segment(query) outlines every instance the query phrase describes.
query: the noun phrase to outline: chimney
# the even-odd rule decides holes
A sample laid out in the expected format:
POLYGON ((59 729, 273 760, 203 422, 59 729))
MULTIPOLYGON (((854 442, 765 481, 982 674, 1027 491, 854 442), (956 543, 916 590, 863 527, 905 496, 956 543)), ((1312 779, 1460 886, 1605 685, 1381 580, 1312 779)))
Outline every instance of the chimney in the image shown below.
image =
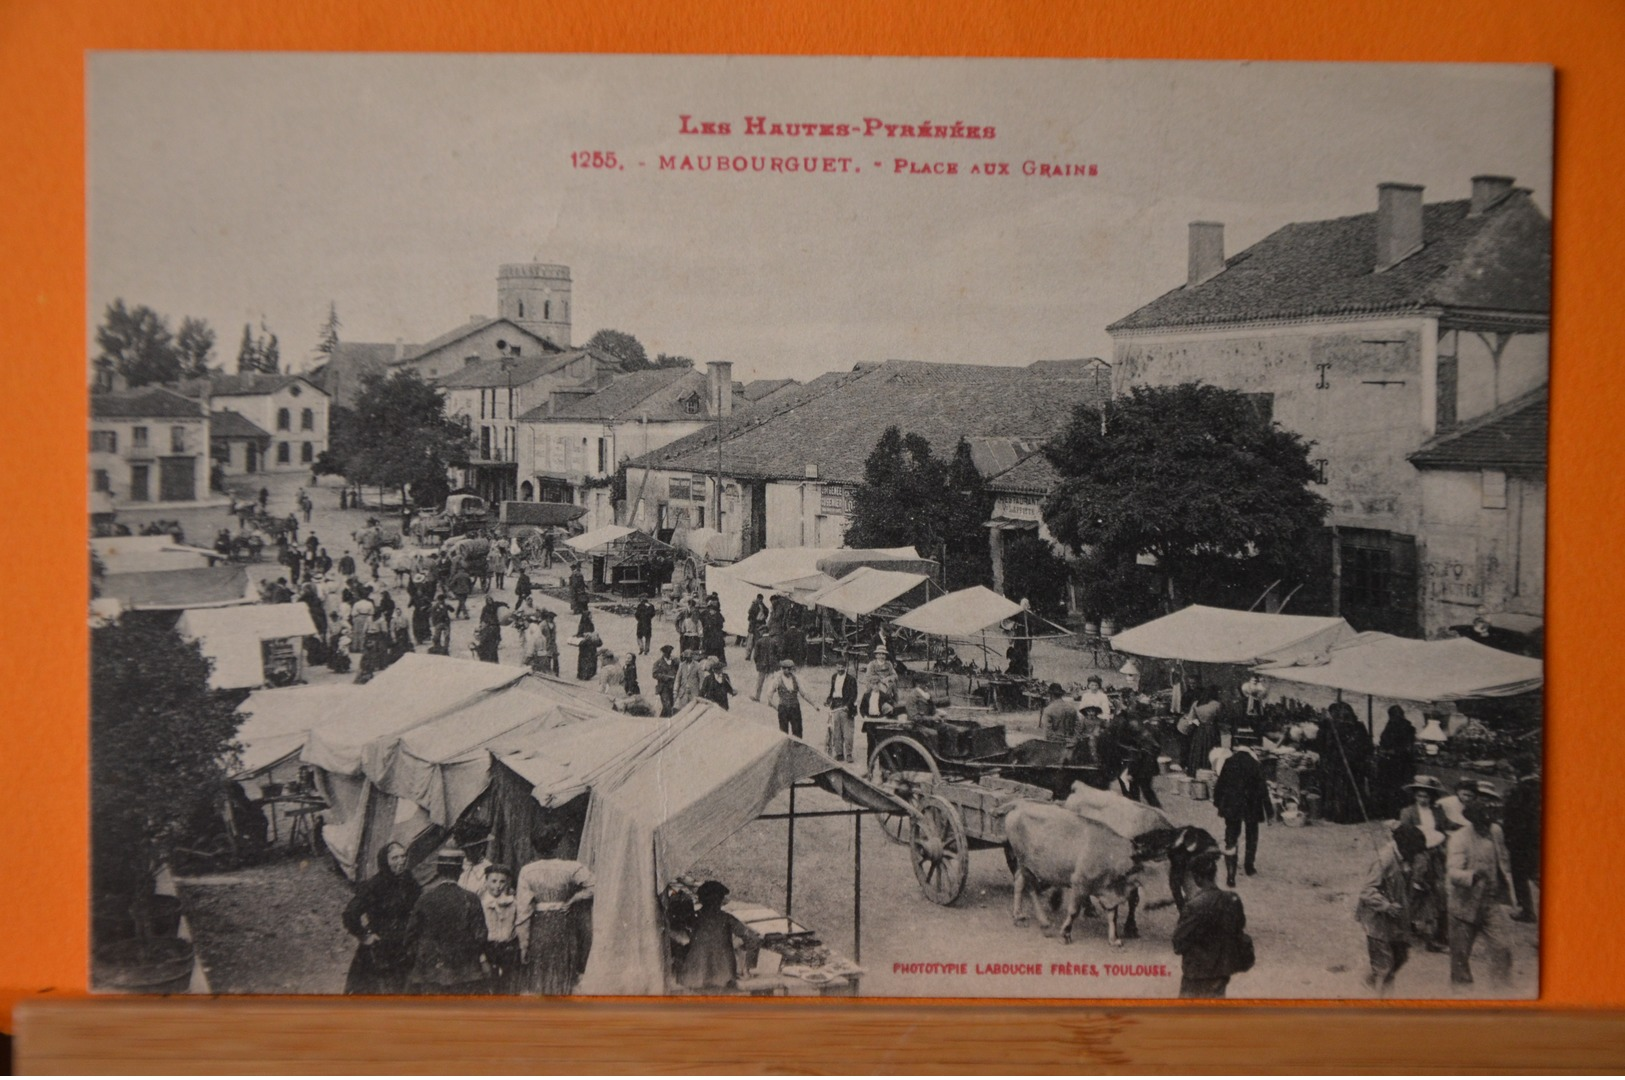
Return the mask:
POLYGON ((1189 234, 1188 287, 1195 287, 1214 277, 1225 268, 1223 223, 1199 221, 1190 223, 1189 234))
POLYGON ((707 363, 707 410, 719 412, 720 419, 731 415, 733 404, 732 381, 732 363, 725 361, 712 361, 707 363))
POLYGON ((1380 272, 1398 263, 1422 247, 1423 189, 1421 185, 1387 182, 1378 185, 1378 190, 1376 271, 1380 272))
POLYGON ((1512 177, 1489 175, 1481 175, 1472 177, 1472 194, 1469 215, 1476 216, 1485 212, 1504 198, 1512 191, 1514 181, 1512 177))

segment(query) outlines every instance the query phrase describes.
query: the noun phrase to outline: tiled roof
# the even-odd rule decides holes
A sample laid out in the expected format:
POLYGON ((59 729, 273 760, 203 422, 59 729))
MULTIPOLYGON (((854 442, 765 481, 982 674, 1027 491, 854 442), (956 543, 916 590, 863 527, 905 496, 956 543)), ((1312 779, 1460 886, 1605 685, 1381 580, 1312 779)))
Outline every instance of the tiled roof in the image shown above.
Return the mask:
POLYGON ((93 393, 90 400, 90 416, 97 419, 147 418, 199 418, 205 416, 205 410, 199 402, 161 386, 148 386, 130 390, 93 393))
POLYGON ((459 389, 519 386, 556 371, 587 355, 584 349, 569 352, 539 356, 523 356, 504 360, 495 358, 477 361, 435 380, 437 385, 446 389, 459 389))
POLYGON ((209 389, 212 396, 253 396, 274 394, 295 382, 310 382, 302 376, 294 374, 233 373, 217 373, 209 377, 209 389))
POLYGON ((1547 458, 1549 385, 1543 386, 1447 433, 1431 439, 1408 458, 1418 468, 1464 469, 1545 470, 1547 458))
POLYGON ((211 413, 210 435, 214 438, 271 438, 270 433, 261 428, 237 412, 230 410, 220 410, 211 413))
POLYGON ((511 326, 550 353, 565 352, 561 348, 511 319, 500 317, 472 320, 421 345, 406 348, 404 355, 405 360, 415 360, 500 323, 511 326))
POLYGON ((1055 377, 1083 378, 1092 376, 1095 372, 1103 368, 1109 370, 1110 364, 1097 356, 1088 358, 1044 360, 1036 361, 1029 365, 1030 370, 1042 372, 1055 377))
MULTIPOLYGON (((861 483, 865 461, 888 425, 927 437, 936 453, 949 456, 960 437, 982 441, 986 452, 999 440, 1043 441, 1064 425, 1077 403, 1097 403, 1108 391, 1094 380, 1058 379, 1025 368, 890 361, 877 365, 863 364, 851 371, 829 373, 791 391, 776 394, 771 404, 738 411, 724 424, 723 469, 729 474, 754 478, 803 478, 808 465, 817 465, 821 480, 838 483, 861 483)), ((697 471, 716 468, 715 428, 685 437, 636 461, 654 468, 697 471)))
POLYGON ((1010 468, 988 478, 988 488, 993 491, 1023 494, 1048 494, 1060 482, 1061 477, 1042 451, 1029 454, 1010 468))
POLYGON ((1106 328, 1113 332, 1304 317, 1371 314, 1445 308, 1544 315, 1550 311, 1550 223, 1522 188, 1480 214, 1470 214, 1470 200, 1446 201, 1423 206, 1423 248, 1384 271, 1376 271, 1376 213, 1287 225, 1227 260, 1223 272, 1195 286, 1181 285, 1106 328))
POLYGON ((565 399, 550 416, 546 404, 519 416, 520 421, 641 419, 646 416, 650 420, 706 420, 713 416, 707 400, 707 375, 684 367, 639 371, 619 376, 594 392, 573 400, 565 399), (699 413, 688 413, 682 404, 685 400, 696 395, 699 399, 699 413))
POLYGON ((798 384, 796 379, 759 379, 744 384, 741 391, 746 401, 754 403, 788 386, 798 384))

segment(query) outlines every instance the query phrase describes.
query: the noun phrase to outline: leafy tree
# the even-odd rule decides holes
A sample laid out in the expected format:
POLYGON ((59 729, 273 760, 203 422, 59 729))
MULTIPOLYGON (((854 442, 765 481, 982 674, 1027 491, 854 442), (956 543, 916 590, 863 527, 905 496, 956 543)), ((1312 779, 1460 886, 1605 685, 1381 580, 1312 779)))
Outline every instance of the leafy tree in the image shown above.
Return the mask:
POLYGON ((652 366, 649 361, 643 345, 631 334, 607 328, 598 331, 588 340, 587 347, 598 350, 617 359, 628 372, 648 369, 652 366))
POLYGON ((210 662, 195 643, 185 642, 178 633, 129 616, 91 631, 91 763, 93 890, 98 897, 130 897, 138 905, 152 889, 154 877, 186 834, 188 819, 199 800, 217 791, 238 748, 234 741, 242 717, 231 702, 209 689, 210 662))
POLYGON ((339 331, 342 325, 336 311, 336 302, 330 301, 329 311, 323 322, 319 331, 316 351, 330 358, 337 349, 339 344, 339 331))
POLYGON ((262 332, 255 336, 251 324, 245 323, 237 363, 237 373, 254 373, 277 374, 280 370, 280 350, 277 336, 270 332, 262 319, 260 326, 262 332))
POLYGON ((181 374, 182 361, 166 318, 144 304, 129 309, 120 297, 107 307, 96 335, 100 353, 97 359, 99 365, 109 366, 125 379, 130 387, 173 381, 181 374))
POLYGON ((405 370, 388 377, 375 373, 363 376, 361 393, 352 409, 335 408, 330 415, 330 456, 327 468, 360 485, 399 489, 404 502, 409 492, 419 506, 442 505, 447 489, 445 478, 448 467, 467 464, 472 443, 466 425, 446 415, 444 393, 424 381, 415 371, 405 370))
POLYGON ((686 368, 692 368, 696 366, 695 361, 691 358, 678 355, 670 355, 659 352, 653 365, 657 369, 686 368))
MULTIPOLYGON (((1121 574, 1145 555, 1154 556, 1160 593, 1168 609, 1195 601, 1248 607, 1271 582, 1303 582, 1314 574, 1318 533, 1330 506, 1308 487, 1315 475, 1308 456, 1309 446, 1301 437, 1265 421, 1248 397, 1235 391, 1193 383, 1167 387, 1139 387, 1099 409, 1082 405, 1045 453, 1064 479, 1045 501, 1044 518, 1051 532, 1065 544, 1089 556, 1081 570, 1086 594, 1111 590, 1107 576, 1121 574)), ((1098 614, 1126 614, 1102 609, 1098 614)))
POLYGON ((208 376, 216 340, 215 332, 204 319, 187 316, 183 319, 175 340, 182 377, 193 378, 208 376))
POLYGON ((990 556, 984 523, 991 511, 992 500, 972 460, 968 443, 961 439, 950 462, 934 457, 929 441, 915 433, 904 434, 895 426, 886 429, 866 462, 864 480, 854 494, 846 541, 853 547, 914 547, 925 557, 941 559, 945 587, 954 590, 990 580, 990 556))
POLYGON ((1010 599, 1030 601, 1033 610, 1042 616, 1059 620, 1067 614, 1068 586, 1071 576, 1071 569, 1067 561, 1055 553, 1050 542, 1040 537, 1036 530, 1014 530, 1003 533, 1004 592, 1010 599))

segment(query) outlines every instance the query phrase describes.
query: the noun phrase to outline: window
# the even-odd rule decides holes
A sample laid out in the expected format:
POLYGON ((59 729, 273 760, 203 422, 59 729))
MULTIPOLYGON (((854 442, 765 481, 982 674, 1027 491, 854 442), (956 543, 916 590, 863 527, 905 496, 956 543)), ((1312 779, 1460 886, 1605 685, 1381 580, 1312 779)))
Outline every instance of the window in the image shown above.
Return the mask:
POLYGON ((301 412, 301 431, 312 431, 315 429, 314 416, 314 410, 310 408, 304 408, 301 412))
POLYGON ((695 507, 695 516, 696 528, 706 528, 706 506, 702 504, 695 507))
POLYGON ((525 318, 525 313, 524 302, 521 298, 518 302, 518 318, 522 320, 525 318))
POLYGON ((1441 354, 1437 357, 1435 430, 1440 433, 1448 431, 1456 426, 1458 417, 1458 356, 1441 354))
POLYGON ((171 453, 180 454, 187 452, 186 433, 186 427, 177 425, 171 427, 170 436, 170 447, 171 453))
POLYGON ((544 301, 543 321, 547 321, 551 320, 551 301, 544 301))
POLYGON ((306 441, 301 444, 301 448, 300 459, 302 463, 307 464, 313 463, 314 459, 314 450, 313 443, 306 441))
POLYGON ((1498 470, 1483 470, 1481 474, 1481 507, 1488 509, 1506 509, 1508 505, 1508 489, 1506 472, 1498 470))
POLYGON ((148 447, 148 441, 149 437, 148 428, 144 426, 134 426, 131 431, 133 448, 144 449, 148 447))
POLYGON ((110 492, 111 488, 110 477, 107 471, 103 469, 95 469, 93 473, 94 490, 105 493, 110 492))
POLYGON ((701 410, 700 400, 697 395, 691 395, 684 399, 684 409, 686 414, 693 415, 699 414, 701 410))
POLYGON ((479 392, 479 417, 482 419, 486 418, 486 391, 482 389, 479 392))
POLYGON ((1379 530, 1343 528, 1338 530, 1339 580, 1339 612, 1358 630, 1378 630, 1396 634, 1414 636, 1420 631, 1417 622, 1417 556, 1415 537, 1379 530))
POLYGON ((607 464, 608 460, 608 443, 606 438, 599 438, 597 441, 597 470, 600 474, 608 472, 607 464))
POLYGON ((277 413, 277 430, 282 431, 287 431, 291 429, 290 412, 289 408, 280 408, 277 413))
POLYGON ((132 465, 130 475, 130 490, 129 497, 131 501, 137 501, 141 502, 150 501, 150 465, 132 465))
POLYGON ((277 460, 279 464, 287 464, 291 463, 291 448, 288 442, 284 441, 278 443, 277 454, 277 460))
POLYGON ((91 432, 91 452, 117 453, 117 435, 116 431, 99 430, 91 432))

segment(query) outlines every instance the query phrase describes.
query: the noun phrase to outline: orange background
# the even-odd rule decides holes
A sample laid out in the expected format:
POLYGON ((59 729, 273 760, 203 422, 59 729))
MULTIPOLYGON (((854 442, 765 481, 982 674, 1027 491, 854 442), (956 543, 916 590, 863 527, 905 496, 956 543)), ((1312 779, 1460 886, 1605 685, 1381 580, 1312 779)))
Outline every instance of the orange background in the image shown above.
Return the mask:
POLYGON ((1615 0, 1572 0, 1547 7, 1520 0, 1367 0, 1322 6, 1297 0, 1019 0, 924 3, 794 0, 747 12, 724 0, 657 0, 597 5, 482 0, 437 4, 375 0, 9 0, 0 7, 0 94, 9 136, 0 178, 6 258, 0 262, 0 426, 5 648, 0 650, 4 776, 0 793, 0 1027, 22 996, 83 994, 87 961, 85 550, 83 56, 86 49, 516 51, 1526 62, 1551 63, 1558 71, 1550 523, 1547 784, 1543 1005, 1625 1005, 1625 937, 1618 932, 1625 853, 1618 825, 1625 817, 1625 723, 1614 701, 1622 570, 1615 543, 1624 521, 1617 470, 1625 427, 1625 379, 1618 374, 1625 202, 1625 5, 1615 0))

